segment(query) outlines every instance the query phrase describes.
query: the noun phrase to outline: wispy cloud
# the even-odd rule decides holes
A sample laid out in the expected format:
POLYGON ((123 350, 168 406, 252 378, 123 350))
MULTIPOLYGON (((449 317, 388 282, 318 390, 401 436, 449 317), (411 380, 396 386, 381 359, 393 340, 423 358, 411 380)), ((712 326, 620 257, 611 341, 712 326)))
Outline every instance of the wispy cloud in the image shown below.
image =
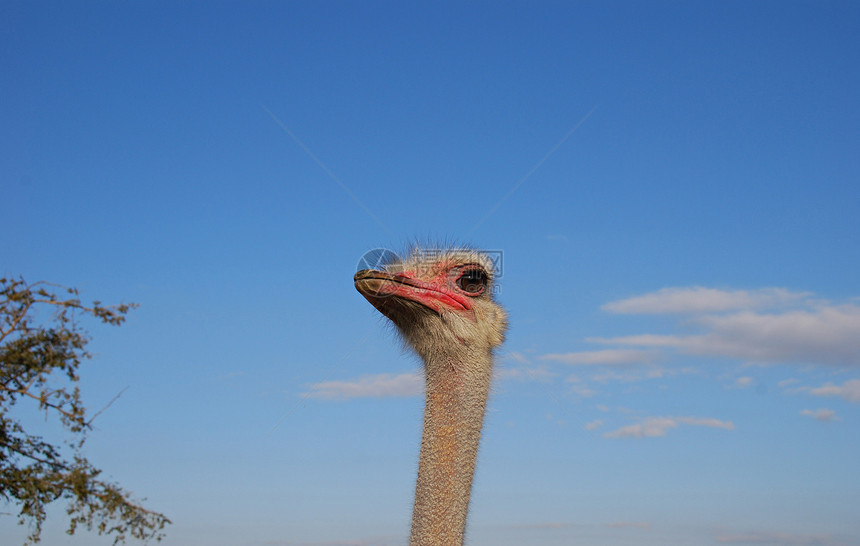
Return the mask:
POLYGON ((349 540, 336 540, 321 542, 286 542, 280 541, 266 542, 262 543, 267 546, 359 546, 393 546, 396 544, 400 544, 404 541, 402 537, 381 537, 375 538, 349 540))
POLYGON ((854 403, 860 403, 860 379, 851 379, 840 385, 834 385, 829 383, 820 387, 809 389, 809 393, 817 396, 828 397, 839 397, 854 403))
POLYGON ((580 384, 575 384, 570 387, 570 392, 584 398, 588 398, 593 396, 597 394, 597 391, 580 384))
POLYGON ((524 524, 520 524, 506 525, 505 527, 517 529, 558 529, 574 527, 574 524, 559 522, 540 522, 542 523, 524 524))
POLYGON ((520 381, 547 381, 557 376, 557 374, 549 370, 544 366, 534 366, 528 356, 516 351, 512 351, 500 355, 500 364, 494 367, 493 374, 495 380, 505 380, 512 379, 520 381))
POLYGON ((311 385, 306 397, 330 400, 345 400, 355 398, 411 397, 423 394, 424 384, 423 377, 418 373, 407 373, 398 375, 388 374, 381 374, 362 377, 354 380, 342 381, 325 381, 311 385))
MULTIPOLYGON (((567 365, 585 368, 589 367, 595 370, 589 379, 599 383, 606 383, 611 381, 632 382, 660 378, 667 374, 676 373, 653 363, 658 357, 657 351, 634 349, 606 349, 604 350, 547 354, 537 357, 542 360, 560 362, 567 365)), ((586 396, 594 394, 593 390, 588 389, 583 385, 579 385, 575 392, 586 396)), ((569 376, 567 382, 578 383, 582 381, 578 376, 569 376)))
POLYGON ((788 311, 780 313, 761 313, 753 311, 743 311, 726 315, 710 315, 697 317, 690 323, 700 327, 705 333, 690 335, 668 335, 646 334, 609 338, 590 338, 589 341, 626 346, 654 348, 670 348, 692 355, 737 358, 755 362, 772 363, 785 362, 860 366, 860 307, 852 304, 820 306, 810 309, 788 311))
POLYGON ((813 410, 805 409, 800 412, 801 415, 811 417, 819 421, 824 422, 830 422, 839 420, 834 410, 823 408, 819 408, 821 409, 813 410))
POLYGON ((620 522, 615 522, 606 524, 606 527, 620 529, 634 529, 649 530, 652 528, 652 524, 649 522, 634 522, 622 521, 620 522))
POLYGON ((603 437, 610 438, 639 438, 662 437, 666 435, 669 430, 680 427, 679 425, 686 425, 701 426, 731 430, 735 428, 734 424, 729 421, 724 421, 713 418, 702 418, 683 416, 685 417, 648 417, 635 424, 625 426, 613 431, 605 433, 603 437))
POLYGON ((604 304, 601 309, 614 313, 635 314, 693 314, 768 307, 790 303, 810 296, 812 294, 794 292, 781 288, 766 288, 753 291, 737 290, 733 291, 702 287, 669 287, 647 294, 604 304))
POLYGON ((746 376, 744 377, 740 377, 735 380, 735 387, 740 388, 747 388, 753 385, 755 380, 751 377, 746 376))
POLYGON ((257 543, 263 546, 385 546, 388 544, 393 544, 393 542, 389 542, 384 539, 375 540, 375 539, 369 540, 342 540, 319 542, 294 542, 282 540, 269 540, 257 543))
POLYGON ((557 375, 543 367, 531 367, 527 365, 518 367, 500 366, 494 369, 494 379, 499 380, 507 380, 511 379, 519 381, 547 381, 553 378, 557 375))
POLYGON ((549 360, 556 361, 571 365, 619 365, 649 363, 656 359, 657 354, 652 351, 631 349, 607 349, 603 350, 579 352, 546 354, 539 357, 542 360, 549 360))
POLYGON ((846 543, 837 540, 830 535, 824 534, 804 534, 773 532, 754 532, 743 534, 731 534, 721 535, 716 537, 717 542, 724 544, 757 545, 802 546, 842 546, 846 543))
POLYGON ((630 369, 620 370, 614 369, 604 369, 592 375, 590 380, 603 384, 611 381, 628 382, 636 382, 645 380, 662 378, 668 375, 674 375, 678 373, 685 373, 685 370, 674 370, 652 365, 653 366, 640 367, 632 370, 630 369))
POLYGON ((505 361, 510 360, 514 361, 521 364, 526 364, 530 363, 530 359, 522 353, 517 351, 510 351, 501 355, 501 360, 505 361))
POLYGON ((604 421, 599 419, 588 423, 584 425, 583 429, 590 431, 595 430, 601 427, 604 423, 604 421))

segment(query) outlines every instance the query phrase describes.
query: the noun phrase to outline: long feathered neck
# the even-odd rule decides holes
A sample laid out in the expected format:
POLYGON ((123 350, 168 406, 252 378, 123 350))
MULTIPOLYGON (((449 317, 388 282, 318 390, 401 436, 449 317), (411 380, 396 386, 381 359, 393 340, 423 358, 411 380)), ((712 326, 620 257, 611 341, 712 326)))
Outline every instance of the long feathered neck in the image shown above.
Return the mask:
POLYGON ((493 355, 491 350, 472 348, 460 343, 454 350, 433 352, 417 350, 424 360, 426 380, 426 400, 423 431, 410 542, 410 546, 460 546, 463 542, 469 502, 481 431, 492 374, 493 355))

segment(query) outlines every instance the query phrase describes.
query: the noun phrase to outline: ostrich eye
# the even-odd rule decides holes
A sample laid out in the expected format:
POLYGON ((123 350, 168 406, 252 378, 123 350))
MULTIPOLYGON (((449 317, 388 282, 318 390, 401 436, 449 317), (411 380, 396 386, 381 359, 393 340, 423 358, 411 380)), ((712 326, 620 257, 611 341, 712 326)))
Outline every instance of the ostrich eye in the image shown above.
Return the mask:
POLYGON ((488 283, 488 275, 483 269, 475 268, 471 268, 466 270, 457 278, 456 283, 459 288, 470 295, 478 295, 484 291, 488 283))

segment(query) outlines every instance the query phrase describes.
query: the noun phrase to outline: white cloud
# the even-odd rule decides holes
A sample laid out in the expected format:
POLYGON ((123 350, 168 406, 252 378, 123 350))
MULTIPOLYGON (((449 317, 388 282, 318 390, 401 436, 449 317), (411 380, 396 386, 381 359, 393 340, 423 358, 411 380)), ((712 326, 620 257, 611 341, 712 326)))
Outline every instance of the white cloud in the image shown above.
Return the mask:
POLYGON ((809 310, 794 310, 779 314, 763 314, 747 311, 727 315, 698 317, 694 322, 705 330, 704 334, 682 336, 648 334, 611 338, 592 338, 588 341, 629 346, 674 348, 686 354, 736 358, 765 363, 787 362, 841 365, 860 365, 860 307, 853 305, 824 306, 809 310))
POLYGON ((817 396, 830 397, 837 396, 854 403, 860 403, 860 379, 851 379, 840 385, 829 384, 816 388, 809 389, 810 393, 817 396))
POLYGON ((307 397, 331 400, 343 400, 355 398, 409 397, 422 395, 424 388, 424 381, 421 373, 408 373, 399 375, 383 374, 362 377, 358 379, 349 381, 326 381, 311 385, 307 397))
POLYGON ((280 540, 273 540, 258 542, 262 546, 386 546, 400 542, 400 536, 382 536, 365 539, 351 539, 317 542, 299 542, 280 540))
POLYGON ((678 422, 672 418, 662 417, 652 417, 645 420, 641 423, 622 427, 614 431, 605 433, 603 437, 612 438, 617 438, 632 437, 636 438, 651 437, 660 437, 665 436, 668 430, 672 428, 677 428, 678 422))
MULTIPOLYGON (((660 378, 667 374, 672 372, 653 363, 658 357, 656 351, 633 349, 607 349, 605 350, 548 354, 540 356, 540 360, 551 360, 574 366, 589 367, 595 367, 599 370, 591 376, 592 380, 601 383, 612 381, 632 382, 660 378)), ((579 378, 575 376, 570 376, 567 382, 580 382, 579 378)))
POLYGON ((586 398, 593 396, 598 392, 582 385, 574 384, 570 389, 571 392, 579 396, 586 398))
POLYGON ((603 425, 604 421, 599 419, 594 421, 593 421, 586 424, 583 428, 586 430, 590 431, 595 430, 599 428, 603 425))
POLYGON ((631 345, 649 347, 678 347, 682 346, 687 338, 682 336, 670 335, 641 334, 639 335, 615 337, 611 338, 595 337, 586 338, 586 341, 607 344, 612 344, 631 345))
POLYGON ((530 361, 525 355, 519 352, 515 351, 509 351, 500 356, 502 360, 512 360, 521 364, 528 364, 530 361))
POLYGON ((553 378, 557 375, 543 367, 534 367, 527 365, 515 368, 504 366, 499 366, 494 368, 493 375, 495 380, 505 380, 512 379, 520 381, 547 381, 553 378))
POLYGON ((555 354, 548 354, 538 357, 543 360, 552 360, 572 365, 604 365, 637 364, 652 362, 657 355, 651 351, 627 349, 607 349, 604 350, 555 354))
POLYGON ((649 530, 652 528, 652 524, 649 522, 630 522, 624 521, 620 522, 608 523, 605 527, 622 529, 625 528, 631 528, 645 530, 649 530))
POLYGON ((684 424, 717 428, 728 430, 734 430, 735 427, 733 423, 729 421, 723 421, 718 419, 712 418, 677 417, 678 421, 684 424))
POLYGON ((676 428, 681 424, 699 426, 703 426, 728 430, 733 430, 735 427, 733 423, 712 418, 680 417, 649 417, 644 419, 639 423, 622 427, 614 431, 605 433, 603 437, 610 438, 631 438, 662 437, 666 435, 669 430, 676 428))
POLYGON ((805 409, 800 412, 801 415, 811 417, 819 421, 824 422, 830 422, 835 421, 840 419, 834 415, 836 411, 824 408, 819 408, 821 409, 813 410, 805 409))
POLYGON ((544 523, 527 524, 511 525, 507 527, 518 529, 560 529, 565 528, 574 527, 574 525, 569 523, 557 522, 542 522, 544 523))
POLYGON ((602 371, 591 376, 592 380, 599 383, 606 383, 610 381, 631 382, 636 382, 651 379, 658 379, 668 375, 673 375, 678 372, 655 366, 650 366, 643 368, 638 368, 634 370, 626 370, 622 372, 611 369, 602 371))
POLYGON ((768 307, 785 304, 809 297, 810 293, 797 293, 781 288, 768 288, 752 291, 737 290, 733 291, 702 287, 669 287, 647 294, 604 304, 601 309, 614 313, 635 314, 693 314, 768 307))
POLYGON ((755 379, 751 377, 740 377, 735 380, 735 386, 738 388, 747 388, 753 385, 755 379))
POLYGON ((756 532, 752 533, 724 535, 715 537, 717 541, 724 544, 761 545, 792 546, 832 546, 843 545, 844 543, 834 540, 830 535, 822 534, 811 535, 790 533, 772 532, 756 532))

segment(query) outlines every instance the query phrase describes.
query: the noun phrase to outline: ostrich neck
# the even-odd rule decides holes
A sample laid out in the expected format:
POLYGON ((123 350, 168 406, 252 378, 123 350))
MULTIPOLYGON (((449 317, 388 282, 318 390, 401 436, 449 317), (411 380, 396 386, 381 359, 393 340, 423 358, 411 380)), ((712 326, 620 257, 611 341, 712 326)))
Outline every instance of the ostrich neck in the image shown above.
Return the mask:
POLYGON ((475 465, 492 372, 492 354, 487 351, 468 354, 435 354, 425 359, 426 397, 423 432, 411 533, 410 546, 462 546, 475 465))

